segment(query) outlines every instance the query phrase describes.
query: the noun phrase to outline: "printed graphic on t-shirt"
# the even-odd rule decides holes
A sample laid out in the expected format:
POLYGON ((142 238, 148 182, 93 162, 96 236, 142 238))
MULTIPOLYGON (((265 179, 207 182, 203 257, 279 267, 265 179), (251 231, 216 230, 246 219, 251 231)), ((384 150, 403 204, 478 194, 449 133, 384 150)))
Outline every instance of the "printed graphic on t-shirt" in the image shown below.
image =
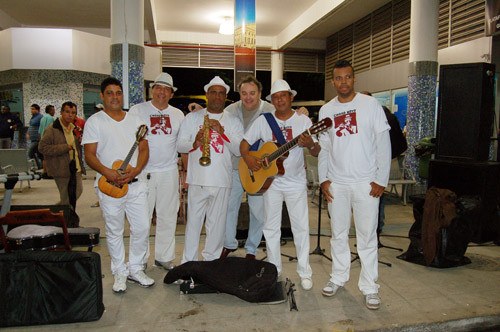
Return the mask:
MULTIPOLYGON (((280 128, 281 131, 286 142, 288 142, 293 139, 292 132, 292 127, 287 127, 283 128, 280 128)), ((275 142, 278 142, 277 138, 275 136, 273 132, 272 136, 272 140, 275 142)))
POLYGON ((336 136, 340 137, 342 136, 346 136, 359 133, 358 132, 357 128, 356 113, 355 109, 345 112, 336 115, 334 119, 336 136))
MULTIPOLYGON (((215 153, 220 153, 220 154, 224 153, 224 143, 223 138, 218 132, 214 130, 210 130, 210 145, 213 149, 215 153)), ((203 151, 203 145, 201 145, 199 150, 203 151)), ((200 126, 201 130, 202 126, 200 126)))
POLYGON ((150 118, 150 129, 151 127, 150 133, 153 135, 160 135, 164 134, 168 135, 172 133, 172 128, 169 116, 151 115, 150 118))

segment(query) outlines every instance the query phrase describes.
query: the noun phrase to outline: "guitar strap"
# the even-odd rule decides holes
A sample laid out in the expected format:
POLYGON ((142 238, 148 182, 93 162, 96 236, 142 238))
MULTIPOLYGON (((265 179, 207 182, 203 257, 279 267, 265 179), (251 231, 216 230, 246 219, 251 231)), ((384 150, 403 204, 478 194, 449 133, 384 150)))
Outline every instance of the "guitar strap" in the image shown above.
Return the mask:
POLYGON ((279 127, 273 114, 271 113, 265 113, 261 114, 264 115, 271 129, 279 144, 282 145, 286 144, 286 141, 279 127))

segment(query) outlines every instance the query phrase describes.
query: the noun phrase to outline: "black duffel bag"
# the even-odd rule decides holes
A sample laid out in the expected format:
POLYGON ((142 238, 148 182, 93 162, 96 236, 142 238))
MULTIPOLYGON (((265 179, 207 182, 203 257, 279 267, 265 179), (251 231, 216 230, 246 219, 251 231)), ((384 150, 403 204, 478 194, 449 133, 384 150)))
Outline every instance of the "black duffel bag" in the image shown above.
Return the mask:
POLYGON ((18 251, 10 253, 0 254, 0 327, 11 326, 32 325, 94 321, 100 319, 104 311, 102 284, 101 263, 99 254, 93 252, 71 251, 18 251))
POLYGON ((170 284, 180 279, 188 280, 192 277, 195 282, 200 282, 222 292, 234 295, 248 302, 267 302, 275 292, 277 285, 277 270, 274 264, 268 262, 237 257, 225 257, 227 258, 210 261, 194 261, 188 262, 176 267, 167 274, 164 279, 164 283, 170 284))

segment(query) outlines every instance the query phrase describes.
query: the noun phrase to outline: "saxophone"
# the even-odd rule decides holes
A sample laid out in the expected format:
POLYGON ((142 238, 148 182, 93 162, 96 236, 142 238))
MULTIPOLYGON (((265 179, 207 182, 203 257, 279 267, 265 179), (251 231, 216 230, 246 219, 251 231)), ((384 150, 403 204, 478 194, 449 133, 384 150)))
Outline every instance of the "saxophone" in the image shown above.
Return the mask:
POLYGON ((204 118, 203 127, 204 132, 203 145, 202 152, 202 156, 199 160, 200 165, 202 166, 206 166, 210 165, 211 161, 210 156, 210 133, 209 116, 207 113, 204 118))

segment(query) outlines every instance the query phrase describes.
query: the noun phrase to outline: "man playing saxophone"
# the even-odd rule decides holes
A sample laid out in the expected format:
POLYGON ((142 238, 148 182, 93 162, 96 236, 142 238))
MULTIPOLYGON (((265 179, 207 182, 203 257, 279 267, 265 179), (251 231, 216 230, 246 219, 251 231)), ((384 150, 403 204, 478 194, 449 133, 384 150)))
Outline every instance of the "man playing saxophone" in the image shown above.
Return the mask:
POLYGON ((224 111, 225 103, 229 87, 220 77, 216 76, 204 87, 207 98, 207 108, 200 111, 188 114, 180 127, 178 143, 178 153, 188 153, 188 161, 186 181, 189 185, 188 194, 187 221, 185 233, 185 242, 182 263, 198 260, 199 239, 204 219, 205 221, 206 237, 205 246, 202 252, 203 259, 207 261, 219 258, 223 247, 225 232, 225 223, 228 203, 232 183, 232 172, 231 153, 239 156, 239 146, 243 133, 243 127, 238 118, 224 111))

